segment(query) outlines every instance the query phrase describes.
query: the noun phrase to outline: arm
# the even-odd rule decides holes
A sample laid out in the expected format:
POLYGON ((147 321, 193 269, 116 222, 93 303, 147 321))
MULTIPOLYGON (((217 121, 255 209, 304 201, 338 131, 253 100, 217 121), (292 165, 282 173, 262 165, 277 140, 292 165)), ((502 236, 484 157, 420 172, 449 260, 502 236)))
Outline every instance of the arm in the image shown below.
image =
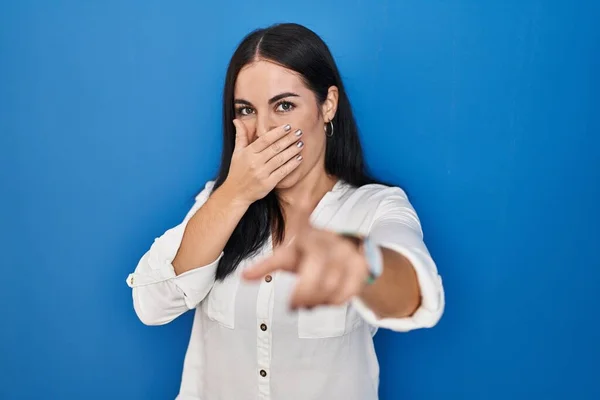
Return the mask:
POLYGON ((211 194, 213 183, 209 183, 198 197, 195 205, 180 225, 171 229, 155 241, 151 248, 141 259, 133 274, 128 275, 127 284, 133 288, 134 308, 141 321, 149 325, 159 325, 168 323, 186 311, 196 307, 205 297, 213 285, 218 264, 223 254, 223 250, 232 233, 251 204, 269 193, 279 181, 300 166, 301 158, 296 157, 302 148, 294 145, 299 139, 301 133, 298 129, 294 134, 289 124, 275 128, 248 145, 248 134, 244 125, 236 119, 236 142, 226 182, 211 194))
POLYGON ((292 308, 316 306, 326 304, 340 305, 351 301, 354 307, 368 323, 375 327, 383 327, 398 331, 408 331, 414 329, 434 326, 441 317, 444 307, 444 294, 442 284, 435 265, 424 244, 419 221, 404 192, 397 187, 380 193, 383 198, 379 201, 369 232, 370 241, 381 249, 384 265, 382 275, 370 286, 366 285, 369 269, 368 261, 360 245, 361 237, 318 229, 311 226, 308 217, 298 219, 304 221, 294 242, 290 245, 276 250, 272 256, 245 270, 243 274, 246 279, 257 280, 266 274, 279 269, 296 273, 298 280, 290 301, 292 308))
POLYGON ((421 297, 419 283, 414 268, 408 259, 401 254, 393 250, 386 248, 381 248, 382 257, 384 266, 382 275, 371 285, 365 287, 360 296, 362 300, 378 317, 393 318, 405 318, 414 314, 421 302, 421 297))
POLYGON ((212 286, 217 266, 228 238, 246 210, 231 198, 228 190, 222 186, 211 195, 214 182, 209 182, 198 196, 194 205, 181 224, 169 230, 155 240, 150 249, 144 254, 133 273, 128 276, 127 283, 132 289, 134 308, 141 321, 148 325, 160 325, 168 323, 190 309, 194 309, 207 294, 212 286))
POLYGON ((294 146, 302 133, 298 129, 293 135, 291 125, 281 126, 273 129, 249 145, 247 129, 241 121, 233 120, 236 130, 235 150, 232 156, 230 171, 226 181, 211 197, 205 205, 192 219, 186 229, 181 246, 173 262, 177 276, 214 260, 222 251, 237 225, 252 203, 266 196, 278 182, 298 167, 301 159, 297 157, 302 147, 294 146), (201 248, 196 244, 200 242, 204 244, 201 248))
POLYGON ((398 331, 405 331, 425 327, 432 327, 439 321, 445 306, 445 298, 442 283, 435 264, 426 247, 418 217, 403 191, 396 189, 382 200, 377 210, 375 218, 369 234, 371 240, 381 248, 384 266, 382 275, 371 285, 365 287, 359 295, 353 299, 353 304, 366 320, 375 326, 387 328, 398 331))
POLYGON ((177 253, 172 263, 176 275, 180 275, 189 271, 209 264, 218 258, 234 230, 249 207, 249 203, 236 199, 234 190, 229 190, 224 183, 213 194, 191 219, 185 228, 184 235, 177 253), (203 246, 197 246, 200 242, 203 246))

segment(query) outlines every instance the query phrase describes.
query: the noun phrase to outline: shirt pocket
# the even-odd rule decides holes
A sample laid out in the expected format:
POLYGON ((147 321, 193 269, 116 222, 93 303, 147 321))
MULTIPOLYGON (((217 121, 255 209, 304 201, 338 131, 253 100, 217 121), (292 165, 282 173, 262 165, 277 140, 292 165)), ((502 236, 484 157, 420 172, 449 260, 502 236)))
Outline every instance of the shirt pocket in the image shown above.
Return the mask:
POLYGON ((209 319, 217 322, 223 326, 234 330, 235 320, 235 301, 239 283, 239 278, 236 274, 232 274, 222 281, 216 280, 213 286, 207 297, 204 307, 205 312, 209 319))
POLYGON ((311 339, 318 338, 329 338, 342 336, 356 329, 361 322, 361 318, 353 308, 348 304, 336 306, 319 306, 309 310, 303 309, 299 310, 298 319, 298 334, 299 338, 311 339))

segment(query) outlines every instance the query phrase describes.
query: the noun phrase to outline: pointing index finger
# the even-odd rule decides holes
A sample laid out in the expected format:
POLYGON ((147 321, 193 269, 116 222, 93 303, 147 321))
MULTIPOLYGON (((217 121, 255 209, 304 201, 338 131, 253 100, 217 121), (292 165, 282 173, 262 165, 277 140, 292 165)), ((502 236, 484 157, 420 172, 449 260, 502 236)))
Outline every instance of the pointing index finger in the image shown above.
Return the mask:
POLYGON ((260 279, 267 274, 279 270, 293 271, 296 265, 296 256, 295 249, 291 247, 277 249, 272 256, 248 268, 243 271, 243 277, 248 280, 255 280, 260 279))

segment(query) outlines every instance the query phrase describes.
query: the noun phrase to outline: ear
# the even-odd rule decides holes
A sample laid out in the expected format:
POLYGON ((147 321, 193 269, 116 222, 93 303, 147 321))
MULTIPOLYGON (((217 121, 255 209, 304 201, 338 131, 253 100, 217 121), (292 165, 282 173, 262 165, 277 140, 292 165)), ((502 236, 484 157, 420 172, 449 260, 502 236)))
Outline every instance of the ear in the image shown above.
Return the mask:
POLYGON ((339 91, 336 86, 329 87, 327 96, 322 106, 322 113, 325 123, 331 121, 334 117, 336 113, 338 105, 339 91))

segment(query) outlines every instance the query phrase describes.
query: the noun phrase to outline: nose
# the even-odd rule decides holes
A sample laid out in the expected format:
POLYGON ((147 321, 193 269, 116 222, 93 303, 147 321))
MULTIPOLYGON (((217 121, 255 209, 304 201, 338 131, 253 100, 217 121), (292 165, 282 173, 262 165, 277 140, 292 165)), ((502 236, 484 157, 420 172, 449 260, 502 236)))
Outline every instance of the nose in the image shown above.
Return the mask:
POLYGON ((269 115, 264 115, 264 113, 261 117, 260 114, 257 119, 256 132, 256 137, 258 138, 262 136, 268 132, 269 131, 275 128, 276 126, 275 122, 271 119, 269 115))

